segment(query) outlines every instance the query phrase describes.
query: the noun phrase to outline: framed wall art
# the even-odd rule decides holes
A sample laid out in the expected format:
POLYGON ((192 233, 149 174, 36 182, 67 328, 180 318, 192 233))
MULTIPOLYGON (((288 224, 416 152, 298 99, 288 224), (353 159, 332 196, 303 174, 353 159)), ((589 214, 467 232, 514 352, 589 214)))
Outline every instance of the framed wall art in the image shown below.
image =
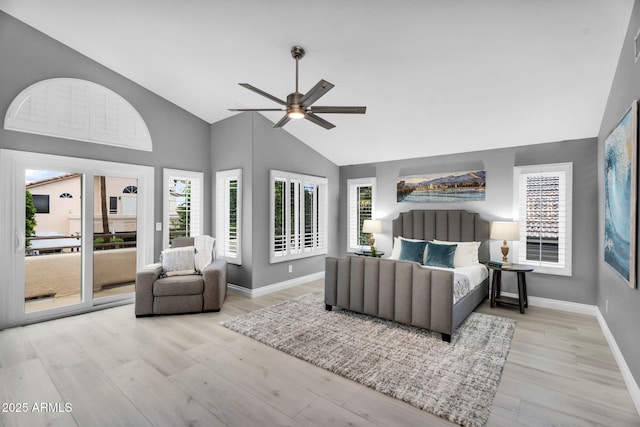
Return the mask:
POLYGON ((627 111, 605 140, 604 155, 604 207, 605 211, 604 226, 604 259, 632 288, 636 288, 636 226, 637 204, 637 154, 638 132, 638 101, 634 101, 627 111))
POLYGON ((397 202, 441 202, 464 201, 485 201, 486 175, 485 170, 475 170, 473 171, 466 171, 415 175, 399 177, 397 183, 397 202))

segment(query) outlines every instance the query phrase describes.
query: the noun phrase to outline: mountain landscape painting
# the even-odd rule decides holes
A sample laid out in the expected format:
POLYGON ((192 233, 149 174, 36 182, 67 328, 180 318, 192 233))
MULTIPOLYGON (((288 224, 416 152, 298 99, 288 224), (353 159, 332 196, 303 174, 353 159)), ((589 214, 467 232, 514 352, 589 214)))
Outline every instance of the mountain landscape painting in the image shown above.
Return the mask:
POLYGON ((428 174, 399 177, 397 184, 397 202, 441 202, 464 201, 485 201, 486 177, 486 170, 475 170, 473 171, 468 171, 428 174))
POLYGON ((604 259, 632 288, 636 288, 635 268, 636 226, 636 187, 637 127, 638 105, 636 100, 605 141, 604 168, 605 217, 604 222, 604 259))

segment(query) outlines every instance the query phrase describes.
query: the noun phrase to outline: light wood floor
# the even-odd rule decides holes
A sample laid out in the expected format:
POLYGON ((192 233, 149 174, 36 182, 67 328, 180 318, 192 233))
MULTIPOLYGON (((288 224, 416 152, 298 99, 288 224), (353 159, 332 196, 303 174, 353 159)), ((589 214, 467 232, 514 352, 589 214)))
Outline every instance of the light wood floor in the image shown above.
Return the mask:
MULTIPOLYGON (((156 317, 136 319, 132 305, 6 330, 0 333, 0 409, 13 409, 4 404, 27 403, 28 413, 0 413, 0 426, 219 426, 370 426, 450 426, 446 421, 221 327, 221 320, 294 297, 322 287, 319 281, 255 299, 230 294, 221 313, 156 317), (49 404, 45 411, 35 412, 32 405, 49 404), (65 412, 65 404, 71 404, 71 412, 65 412)), ((492 426, 593 425, 615 426, 640 425, 640 421, 612 355, 595 318, 533 307, 523 316, 513 307, 491 309, 485 302, 478 311, 516 319, 518 324, 488 425, 492 426)))

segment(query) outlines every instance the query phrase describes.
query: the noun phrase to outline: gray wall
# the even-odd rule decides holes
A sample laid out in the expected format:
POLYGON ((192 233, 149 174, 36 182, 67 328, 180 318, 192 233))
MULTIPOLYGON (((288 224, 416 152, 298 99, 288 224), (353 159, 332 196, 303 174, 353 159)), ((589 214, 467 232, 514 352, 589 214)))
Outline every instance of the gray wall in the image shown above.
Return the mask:
MULTIPOLYGON (((568 277, 533 273, 528 276, 528 295, 594 305, 597 299, 596 268, 597 226, 598 220, 597 195, 594 190, 597 186, 597 142, 595 138, 581 140, 566 141, 503 149, 489 150, 458 154, 340 167, 340 211, 339 234, 340 254, 345 255, 347 246, 347 179, 376 176, 377 180, 377 195, 375 201, 376 217, 383 219, 383 235, 376 237, 376 246, 388 254, 391 249, 391 220, 397 217, 399 213, 413 209, 464 209, 477 212, 486 220, 511 220, 513 216, 513 166, 568 162, 573 162, 573 277, 568 277), (423 173, 450 172, 469 170, 483 167, 487 174, 486 200, 478 202, 421 203, 396 203, 396 183, 399 176, 423 173)), ((515 278, 507 275, 503 278, 505 291, 515 292, 515 278)), ((500 242, 491 242, 492 258, 501 256, 499 250, 500 242)))
MULTIPOLYGON (((211 162, 214 181, 216 172, 238 168, 242 169, 242 220, 241 237, 242 265, 228 264, 228 282, 245 287, 251 288, 253 265, 253 252, 252 248, 253 236, 252 230, 253 216, 253 143, 252 115, 248 114, 239 114, 211 125, 211 162)), ((211 189, 212 193, 212 220, 214 223, 216 218, 215 193, 216 189, 215 182, 211 189)))
POLYGON ((270 201, 269 174, 272 169, 325 177, 328 178, 329 188, 328 236, 329 246, 329 253, 335 255, 338 249, 338 204, 339 170, 336 165, 282 129, 273 129, 273 123, 258 113, 243 113, 211 125, 211 134, 213 175, 220 170, 243 168, 243 232, 242 266, 230 266, 229 273, 231 283, 251 289, 277 283, 324 271, 324 256, 318 256, 271 264, 269 260, 270 201), (292 265, 292 273, 288 272, 288 265, 292 265))
MULTIPOLYGON (((162 222, 162 167, 205 172, 205 183, 211 183, 211 169, 209 161, 209 124, 118 74, 0 11, 0 112, 4 115, 13 99, 25 88, 44 79, 63 77, 84 79, 104 86, 123 96, 141 115, 149 129, 153 143, 153 152, 124 149, 103 145, 24 133, 0 129, 0 148, 151 166, 155 168, 155 191, 154 222, 162 222)), ((159 256, 162 244, 161 232, 155 232, 155 258, 159 256)), ((205 210, 204 231, 209 234, 212 222, 210 212, 205 210)), ((205 207, 211 203, 210 195, 205 194, 205 207)))
MULTIPOLYGON (((609 327, 636 381, 640 383, 640 341, 638 337, 638 325, 640 325, 640 290, 630 289, 627 284, 604 260, 603 238, 604 234, 604 196, 603 192, 604 170, 603 164, 604 142, 610 131, 618 122, 634 100, 640 98, 640 62, 635 64, 633 40, 640 26, 640 1, 636 0, 615 76, 598 137, 598 168, 599 174, 598 187, 599 225, 598 230, 599 244, 597 258, 599 268, 598 281, 598 297, 597 304, 609 327), (608 301, 608 311, 605 309, 608 301)), ((636 272, 640 271, 640 264, 636 261, 636 272)), ((640 230, 640 221, 636 225, 636 230, 640 230)))

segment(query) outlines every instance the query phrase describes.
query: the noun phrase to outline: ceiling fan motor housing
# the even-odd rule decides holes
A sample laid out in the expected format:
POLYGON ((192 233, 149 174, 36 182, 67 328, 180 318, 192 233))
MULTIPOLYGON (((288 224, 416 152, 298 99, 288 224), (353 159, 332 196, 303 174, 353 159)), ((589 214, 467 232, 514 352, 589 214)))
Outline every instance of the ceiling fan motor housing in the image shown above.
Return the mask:
POLYGON ((300 99, 302 98, 302 94, 298 92, 294 92, 287 96, 287 113, 290 118, 300 118, 304 117, 305 113, 305 109, 302 105, 300 99))

